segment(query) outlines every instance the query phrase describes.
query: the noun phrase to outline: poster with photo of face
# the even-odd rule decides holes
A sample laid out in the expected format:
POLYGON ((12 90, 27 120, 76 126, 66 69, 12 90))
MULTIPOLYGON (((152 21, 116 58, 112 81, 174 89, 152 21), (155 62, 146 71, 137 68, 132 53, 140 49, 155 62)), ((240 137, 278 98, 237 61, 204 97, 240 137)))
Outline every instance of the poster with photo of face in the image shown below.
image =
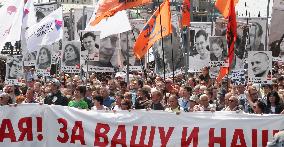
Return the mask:
POLYGON ((209 37, 211 33, 211 26, 212 24, 208 22, 205 23, 201 22, 203 23, 192 23, 190 29, 190 35, 189 61, 189 72, 201 72, 201 69, 204 67, 209 66, 210 59, 209 42, 209 37))
POLYGON ((63 15, 63 27, 64 25, 63 30, 64 34, 63 35, 63 41, 71 41, 72 38, 70 37, 74 36, 74 31, 72 27, 73 27, 70 17, 70 12, 64 12, 63 15))
POLYGON ((146 21, 145 19, 133 19, 129 21, 131 22, 132 30, 125 32, 120 34, 120 38, 121 56, 122 64, 121 68, 126 71, 127 59, 127 55, 129 55, 129 67, 130 71, 140 71, 142 70, 141 66, 140 61, 135 55, 133 50, 134 44, 136 41, 137 37, 138 37, 140 32, 143 28, 146 21))
POLYGON ((61 40, 57 42, 56 42, 51 45, 52 46, 51 53, 51 64, 57 64, 59 61, 61 57, 61 52, 62 40, 61 40))
POLYGON ((152 47, 153 52, 155 60, 155 72, 161 76, 165 75, 164 74, 164 68, 165 70, 166 77, 170 77, 174 75, 173 71, 177 71, 183 69, 185 61, 184 62, 184 57, 183 53, 184 53, 183 49, 181 46, 181 39, 179 34, 178 33, 178 26, 173 25, 178 23, 172 23, 172 31, 173 33, 154 43, 152 47), (162 44, 162 40, 163 42, 163 47, 162 44), (163 58, 163 54, 164 56, 164 61, 163 58))
POLYGON ((226 37, 224 36, 212 36, 210 37, 209 38, 209 42, 210 60, 210 67, 228 67, 228 59, 227 61, 228 51, 226 37))
POLYGON ((249 82, 251 82, 261 84, 271 84, 272 74, 272 55, 271 51, 249 51, 248 54, 248 74, 249 82))
POLYGON ((78 8, 74 9, 73 15, 74 21, 73 27, 74 29, 74 39, 71 40, 80 40, 80 31, 85 30, 86 24, 88 24, 90 19, 91 19, 92 13, 94 12, 94 8, 88 7, 85 8, 84 17, 83 14, 83 10, 82 8, 78 8))
POLYGON ((277 61, 284 62, 284 29, 283 25, 284 21, 284 4, 283 0, 274 0, 273 8, 272 13, 271 23, 271 27, 269 35, 269 41, 268 48, 271 52, 272 50, 272 55, 275 59, 273 60, 277 61))
POLYGON ((23 70, 23 60, 22 62, 23 56, 15 55, 12 56, 10 55, 7 56, 6 68, 6 72, 5 83, 8 84, 16 84, 16 85, 20 82, 17 82, 21 79, 20 78, 24 76, 23 73, 24 73, 23 70))
POLYGON ((61 60, 61 70, 66 73, 79 73, 80 71, 80 52, 81 42, 77 41, 64 41, 63 43, 63 47, 61 55, 62 55, 61 60))
POLYGON ((36 72, 40 75, 45 76, 49 76, 50 74, 51 63, 52 57, 52 51, 51 53, 52 46, 41 46, 38 52, 37 51, 36 66, 36 72))
POLYGON ((244 18, 239 18, 236 20, 243 22, 243 23, 247 23, 249 24, 249 28, 248 37, 249 35, 247 46, 247 51, 264 51, 265 49, 265 38, 266 32, 265 34, 266 28, 266 18, 248 18, 242 17, 244 18))
POLYGON ((23 60, 24 66, 35 66, 36 62, 37 51, 30 52, 26 51, 25 54, 23 51, 23 60))
POLYGON ((116 59, 117 57, 115 53, 115 51, 119 49, 120 48, 119 44, 119 40, 118 35, 112 35, 105 38, 101 39, 100 39, 99 58, 99 60, 97 61, 92 61, 82 60, 82 54, 81 57, 81 64, 82 68, 86 73, 86 71, 91 72, 114 72, 114 66, 112 65, 115 65, 117 61, 116 59))
MULTIPOLYGON (((244 69, 247 57, 247 44, 248 40, 249 24, 242 22, 237 22, 237 38, 235 44, 235 58, 233 59, 234 61, 232 65, 232 70, 240 70, 244 69)), ((223 19, 217 19, 215 23, 215 36, 226 36, 227 20, 223 19)))
POLYGON ((81 60, 87 61, 85 60, 92 61, 99 61, 100 49, 100 32, 94 31, 80 31, 81 41, 81 51, 80 49, 81 60))
POLYGON ((57 2, 51 2, 49 3, 42 3, 34 4, 35 9, 36 13, 37 21, 38 22, 48 15, 52 12, 56 10, 58 7, 58 6, 57 2))

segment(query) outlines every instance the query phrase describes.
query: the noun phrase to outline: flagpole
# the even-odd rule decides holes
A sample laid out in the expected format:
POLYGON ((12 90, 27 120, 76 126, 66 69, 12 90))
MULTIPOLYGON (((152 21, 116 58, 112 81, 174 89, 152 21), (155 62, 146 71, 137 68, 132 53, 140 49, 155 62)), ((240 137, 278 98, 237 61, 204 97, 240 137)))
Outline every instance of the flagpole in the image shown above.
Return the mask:
MULTIPOLYGON (((172 78, 174 83, 175 71, 175 69, 174 66, 175 68, 174 63, 174 58, 173 54, 174 54, 172 40, 172 32, 171 35, 171 43, 172 49, 171 47, 172 55, 172 78)), ((176 60, 177 60, 177 59, 176 58, 176 60)))
POLYGON ((267 52, 268 48, 267 50, 268 45, 267 41, 268 43, 268 30, 269 32, 268 28, 268 24, 269 12, 270 0, 268 0, 267 8, 267 12, 266 23, 266 29, 265 42, 265 49, 267 52))
MULTIPOLYGON (((163 41, 162 30, 163 32, 162 27, 162 18, 160 14, 160 24, 161 38, 161 43, 163 58, 163 78, 165 82, 165 77, 166 71, 165 66, 166 68, 165 63, 165 53, 163 45, 163 41)), ((160 11, 160 4, 159 6, 159 13, 160 11)))
POLYGON ((126 76, 127 80, 127 84, 129 84, 129 50, 128 43, 129 45, 128 34, 128 30, 126 33, 127 38, 126 36, 126 42, 127 46, 126 44, 127 50, 127 60, 126 58, 127 62, 127 66, 126 69, 127 67, 127 72, 126 76))

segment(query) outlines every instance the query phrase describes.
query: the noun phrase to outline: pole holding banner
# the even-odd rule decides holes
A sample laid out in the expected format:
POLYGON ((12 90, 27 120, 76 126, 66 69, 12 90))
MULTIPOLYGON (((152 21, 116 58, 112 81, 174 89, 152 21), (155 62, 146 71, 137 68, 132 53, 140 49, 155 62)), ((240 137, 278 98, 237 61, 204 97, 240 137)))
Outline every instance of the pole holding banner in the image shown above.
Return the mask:
POLYGON ((127 67, 126 73, 127 71, 126 76, 127 80, 127 84, 129 84, 129 49, 130 51, 129 46, 129 40, 128 39, 129 35, 127 30, 126 35, 126 42, 127 46, 126 44, 127 50, 127 54, 126 52, 127 56, 127 60, 126 58, 127 62, 127 63, 126 67, 127 65, 126 69, 127 67))
POLYGON ((267 49, 268 46, 268 42, 267 44, 268 40, 268 30, 269 32, 268 24, 269 12, 270 0, 268 0, 267 9, 266 23, 266 29, 265 42, 265 50, 268 51, 268 47, 267 49))

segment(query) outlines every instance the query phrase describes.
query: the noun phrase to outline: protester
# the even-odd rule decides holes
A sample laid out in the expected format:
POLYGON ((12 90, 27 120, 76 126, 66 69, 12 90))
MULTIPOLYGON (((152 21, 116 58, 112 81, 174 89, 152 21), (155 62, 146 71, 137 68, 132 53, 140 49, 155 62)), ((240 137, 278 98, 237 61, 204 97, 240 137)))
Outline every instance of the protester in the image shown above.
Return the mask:
POLYGON ((88 105, 87 102, 84 101, 85 88, 82 86, 77 86, 75 89, 74 93, 74 97, 73 100, 71 100, 68 104, 69 107, 73 107, 83 109, 88 109, 88 105))
POLYGON ((59 89, 60 85, 61 85, 59 81, 57 79, 53 79, 49 84, 50 92, 44 100, 44 104, 52 105, 50 104, 58 105, 67 106, 69 101, 68 101, 67 97, 64 96, 59 89))

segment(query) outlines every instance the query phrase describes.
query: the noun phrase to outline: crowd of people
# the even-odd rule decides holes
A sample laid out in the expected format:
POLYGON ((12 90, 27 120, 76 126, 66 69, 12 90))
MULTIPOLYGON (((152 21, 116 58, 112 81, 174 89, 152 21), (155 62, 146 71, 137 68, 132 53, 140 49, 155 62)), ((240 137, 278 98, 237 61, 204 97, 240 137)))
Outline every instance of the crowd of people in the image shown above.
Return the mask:
POLYGON ((32 67, 27 74, 27 79, 22 79, 19 85, 15 85, 1 84, 2 93, 0 95, 0 105, 31 103, 36 103, 52 105, 59 105, 91 110, 115 110, 115 111, 136 109, 157 110, 163 110, 169 112, 174 112, 178 113, 183 112, 208 111, 214 112, 217 111, 231 111, 260 114, 284 114, 284 77, 282 76, 284 67, 280 64, 273 67, 278 68, 273 75, 278 76, 273 79, 273 84, 258 84, 246 83, 246 85, 232 85, 229 78, 219 84, 213 79, 209 77, 209 67, 204 67, 201 73, 197 74, 189 74, 186 78, 184 74, 177 75, 174 79, 170 78, 164 78, 157 75, 153 71, 145 72, 133 72, 129 84, 127 84, 125 75, 111 75, 95 73, 89 74, 88 78, 82 80, 79 75, 62 73, 57 76, 55 75, 49 78, 37 77, 32 67), (144 73, 148 73, 146 77, 144 73))

